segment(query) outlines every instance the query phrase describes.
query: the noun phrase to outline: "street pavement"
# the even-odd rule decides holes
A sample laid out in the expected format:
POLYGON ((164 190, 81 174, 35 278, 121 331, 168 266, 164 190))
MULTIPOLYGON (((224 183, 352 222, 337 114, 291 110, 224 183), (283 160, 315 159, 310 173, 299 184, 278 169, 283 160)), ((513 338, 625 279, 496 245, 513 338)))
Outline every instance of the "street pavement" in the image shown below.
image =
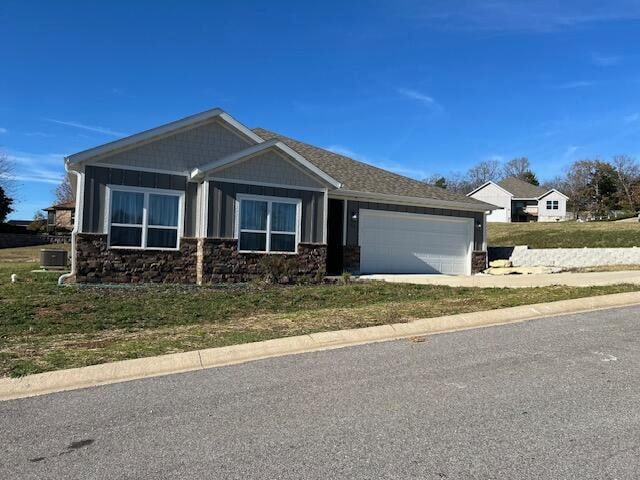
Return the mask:
POLYGON ((640 306, 545 319, 516 324, 278 358, 219 368, 135 381, 0 403, 0 479, 156 479, 173 478, 236 479, 632 479, 640 478, 640 306))

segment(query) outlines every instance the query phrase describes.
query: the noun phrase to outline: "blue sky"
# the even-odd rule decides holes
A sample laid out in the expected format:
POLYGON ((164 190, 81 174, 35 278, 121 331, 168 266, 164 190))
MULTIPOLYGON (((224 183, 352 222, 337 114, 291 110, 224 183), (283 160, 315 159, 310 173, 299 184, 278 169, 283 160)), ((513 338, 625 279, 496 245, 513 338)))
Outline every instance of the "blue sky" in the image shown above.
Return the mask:
POLYGON ((640 156, 640 1, 530 1, 506 0, 477 1, 301 2, 173 1, 45 2, 4 0, 0 6, 0 148, 16 161, 16 210, 12 218, 28 218, 52 201, 55 185, 63 174, 62 156, 219 105, 249 127, 261 126, 417 178, 463 170, 483 159, 528 156, 540 178, 553 177, 574 159, 599 155, 605 158, 620 152, 640 156))

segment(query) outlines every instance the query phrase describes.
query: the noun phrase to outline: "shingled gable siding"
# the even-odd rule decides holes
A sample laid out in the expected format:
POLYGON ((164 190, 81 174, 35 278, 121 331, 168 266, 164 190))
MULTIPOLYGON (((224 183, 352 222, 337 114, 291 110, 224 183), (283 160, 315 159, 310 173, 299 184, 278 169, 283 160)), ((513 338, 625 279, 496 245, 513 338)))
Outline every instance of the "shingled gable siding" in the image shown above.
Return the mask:
POLYGON ((121 152, 110 155, 103 159, 99 159, 100 163, 176 171, 185 171, 221 158, 244 149, 256 143, 233 130, 217 119, 213 119, 203 124, 121 152))
POLYGON ((208 237, 215 238, 232 239, 235 235, 235 206, 237 194, 247 194, 302 199, 302 216, 301 243, 323 243, 324 203, 323 198, 324 192, 254 185, 212 181, 209 188, 209 202, 208 237))
POLYGON ((213 177, 232 180, 242 179, 243 181, 252 182, 290 185, 294 187, 323 188, 324 185, 307 173, 280 154, 273 150, 269 150, 256 156, 230 166, 220 171, 214 172, 213 177))
POLYGON ((128 186, 177 190, 185 192, 185 223, 184 236, 195 236, 195 205, 197 188, 195 184, 187 182, 186 176, 173 175, 160 173, 93 166, 86 166, 85 171, 85 193, 84 198, 83 233, 105 233, 105 227, 104 223, 106 208, 105 202, 107 185, 123 185, 128 186))
MULTIPOLYGON (((456 217, 473 218, 478 223, 482 224, 484 221, 484 213, 480 212, 462 211, 403 205, 356 201, 347 201, 347 235, 346 242, 347 246, 359 246, 359 241, 358 237, 359 227, 360 209, 367 209, 435 215, 456 217), (357 219, 352 219, 355 213, 357 219)), ((483 250, 483 228, 474 228, 474 250, 483 250)))

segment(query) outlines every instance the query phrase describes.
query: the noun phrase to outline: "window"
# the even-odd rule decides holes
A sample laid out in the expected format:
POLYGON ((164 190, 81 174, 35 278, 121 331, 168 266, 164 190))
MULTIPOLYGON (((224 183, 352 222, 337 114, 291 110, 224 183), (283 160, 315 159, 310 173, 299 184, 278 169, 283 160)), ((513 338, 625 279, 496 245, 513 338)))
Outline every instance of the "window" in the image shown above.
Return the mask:
POLYGON ((177 249, 179 241, 182 193, 155 190, 133 189, 117 189, 110 187, 110 199, 108 223, 109 246, 119 248, 177 249))
POLYGON ((558 200, 547 200, 546 203, 546 209, 549 210, 558 210, 559 208, 559 204, 558 200))
POLYGON ((239 251, 288 253, 296 253, 299 231, 299 217, 301 205, 300 200, 282 198, 260 197, 250 197, 238 195, 238 214, 237 218, 239 247, 239 251))

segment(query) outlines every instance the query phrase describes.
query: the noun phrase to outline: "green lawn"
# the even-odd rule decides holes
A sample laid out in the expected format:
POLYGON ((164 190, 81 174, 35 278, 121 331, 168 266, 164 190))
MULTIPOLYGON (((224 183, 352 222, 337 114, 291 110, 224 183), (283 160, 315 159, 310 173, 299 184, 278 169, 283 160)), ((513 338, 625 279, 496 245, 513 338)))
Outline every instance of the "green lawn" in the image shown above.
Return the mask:
POLYGON ((55 273, 30 273, 37 263, 25 261, 37 254, 37 249, 25 250, 0 250, 0 374, 13 376, 160 354, 249 342, 327 330, 362 327, 442 315, 491 309, 539 302, 637 290, 634 286, 625 285, 587 288, 554 287, 530 289, 476 289, 435 286, 374 283, 357 283, 345 285, 261 286, 256 284, 214 287, 154 286, 91 287, 83 286, 57 287, 55 273), (11 273, 18 274, 19 282, 10 283, 11 273))
POLYGON ((542 222, 538 223, 490 223, 488 230, 488 246, 501 246, 528 245, 532 248, 572 248, 595 247, 627 247, 640 246, 640 223, 634 222, 567 222, 549 223, 542 222))

